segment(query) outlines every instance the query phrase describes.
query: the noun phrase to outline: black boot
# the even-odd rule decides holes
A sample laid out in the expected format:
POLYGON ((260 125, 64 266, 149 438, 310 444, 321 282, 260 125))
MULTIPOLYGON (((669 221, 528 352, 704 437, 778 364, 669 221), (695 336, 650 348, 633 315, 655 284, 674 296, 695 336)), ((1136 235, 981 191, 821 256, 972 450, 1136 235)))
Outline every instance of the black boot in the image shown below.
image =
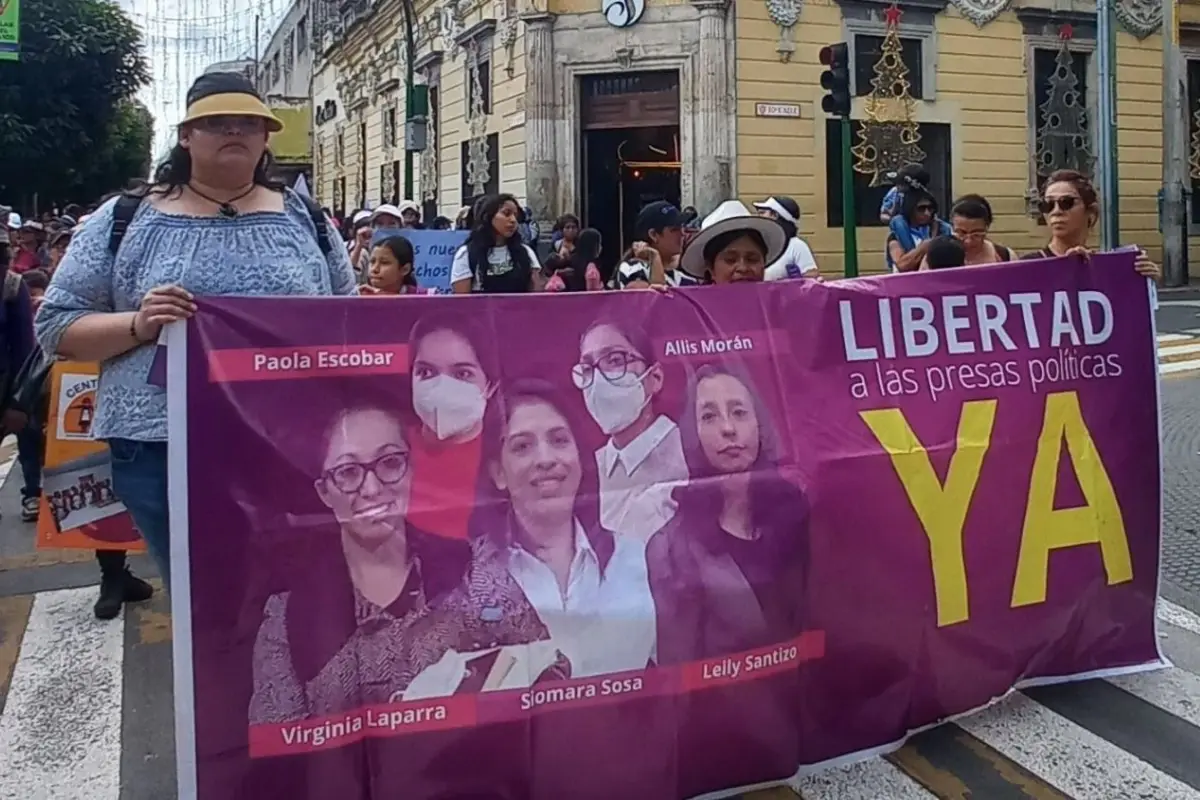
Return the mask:
POLYGON ((97 557, 101 570, 100 594, 93 610, 97 618, 106 620, 115 618, 120 612, 122 605, 126 602, 141 602, 149 599, 153 594, 153 589, 148 583, 137 578, 127 569, 125 551, 115 551, 97 550, 97 557))

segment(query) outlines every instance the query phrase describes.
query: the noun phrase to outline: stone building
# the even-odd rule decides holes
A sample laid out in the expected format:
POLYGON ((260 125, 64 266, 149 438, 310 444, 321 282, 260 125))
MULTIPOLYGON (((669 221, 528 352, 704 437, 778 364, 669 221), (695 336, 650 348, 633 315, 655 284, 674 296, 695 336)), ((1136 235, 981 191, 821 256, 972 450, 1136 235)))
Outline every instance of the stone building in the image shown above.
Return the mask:
MULTIPOLYGON (((842 269, 838 126, 820 111, 818 50, 842 40, 851 46, 855 119, 860 119, 885 29, 884 2, 862 0, 414 0, 415 79, 429 88, 428 146, 414 157, 413 191, 429 216, 453 216, 465 201, 484 192, 507 191, 520 198, 543 224, 570 210, 603 232, 609 253, 624 248, 638 206, 663 197, 704 212, 729 195, 752 200, 774 193, 792 195, 802 207, 802 229, 827 273, 842 269)), ((905 0, 899 28, 927 165, 944 205, 960 193, 977 192, 990 197, 996 212, 995 238, 1020 250, 1039 246, 1045 235, 1029 211, 1040 178, 1035 159, 1047 88, 1061 50, 1072 66, 1088 121, 1080 139, 1094 156, 1096 91, 1095 16, 1091 0, 905 0)), ((313 80, 315 195, 338 212, 404 199, 404 13, 400 0, 314 0, 316 47, 313 80)), ((1161 7, 1151 0, 1118 0, 1119 152, 1123 238, 1157 250, 1156 196, 1161 170, 1161 7)), ((867 271, 881 268, 884 232, 876 217, 883 188, 861 175, 857 186, 860 264, 867 271)), ((1200 9, 1184 3, 1182 43, 1188 53, 1191 108, 1200 104, 1200 9)))

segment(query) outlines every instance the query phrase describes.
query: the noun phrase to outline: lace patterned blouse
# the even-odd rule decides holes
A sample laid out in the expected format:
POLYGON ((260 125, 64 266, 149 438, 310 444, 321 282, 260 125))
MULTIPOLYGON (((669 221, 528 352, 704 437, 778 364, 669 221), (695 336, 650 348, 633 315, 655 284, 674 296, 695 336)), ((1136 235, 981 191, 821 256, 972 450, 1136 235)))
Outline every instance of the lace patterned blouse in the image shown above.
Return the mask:
MULTIPOLYGON (((145 201, 138 208, 115 258, 107 251, 116 200, 108 201, 78 229, 46 292, 35 323, 37 338, 46 353, 56 353, 63 332, 79 318, 93 312, 123 312, 136 310, 145 293, 156 286, 175 282, 196 295, 343 295, 355 293, 355 280, 346 250, 334 239, 328 258, 321 253, 312 219, 303 201, 290 189, 285 190, 283 212, 253 212, 233 218, 184 216, 163 213, 145 201)), ((166 389, 147 382, 156 347, 151 342, 107 361, 101 367, 93 434, 96 439, 124 438, 141 441, 167 440, 166 389)))

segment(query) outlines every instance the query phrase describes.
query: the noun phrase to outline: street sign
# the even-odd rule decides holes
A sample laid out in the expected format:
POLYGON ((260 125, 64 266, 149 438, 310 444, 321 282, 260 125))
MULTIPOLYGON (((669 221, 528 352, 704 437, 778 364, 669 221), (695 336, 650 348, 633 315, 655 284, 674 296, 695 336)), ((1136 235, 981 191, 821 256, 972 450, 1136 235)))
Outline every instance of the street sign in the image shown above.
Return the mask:
POLYGON ((756 116, 760 117, 783 118, 801 118, 801 108, 799 104, 787 103, 757 103, 755 110, 756 116))

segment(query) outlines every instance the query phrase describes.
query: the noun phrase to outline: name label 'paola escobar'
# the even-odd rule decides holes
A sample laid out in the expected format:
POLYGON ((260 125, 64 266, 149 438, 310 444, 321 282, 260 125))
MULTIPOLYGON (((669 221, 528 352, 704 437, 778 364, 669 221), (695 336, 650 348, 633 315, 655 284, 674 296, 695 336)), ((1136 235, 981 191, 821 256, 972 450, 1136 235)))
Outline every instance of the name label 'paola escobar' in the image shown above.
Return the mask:
POLYGON ((390 351, 378 351, 364 348, 341 352, 325 350, 319 350, 312 354, 300 351, 284 354, 255 353, 253 365, 255 371, 294 371, 338 369, 366 367, 391 367, 395 353, 390 351))
POLYGON ((639 676, 619 678, 610 678, 569 685, 550 685, 544 688, 538 688, 522 693, 520 700, 521 710, 528 711, 540 706, 572 703, 576 701, 584 701, 600 697, 641 692, 646 687, 643 678, 639 676))

